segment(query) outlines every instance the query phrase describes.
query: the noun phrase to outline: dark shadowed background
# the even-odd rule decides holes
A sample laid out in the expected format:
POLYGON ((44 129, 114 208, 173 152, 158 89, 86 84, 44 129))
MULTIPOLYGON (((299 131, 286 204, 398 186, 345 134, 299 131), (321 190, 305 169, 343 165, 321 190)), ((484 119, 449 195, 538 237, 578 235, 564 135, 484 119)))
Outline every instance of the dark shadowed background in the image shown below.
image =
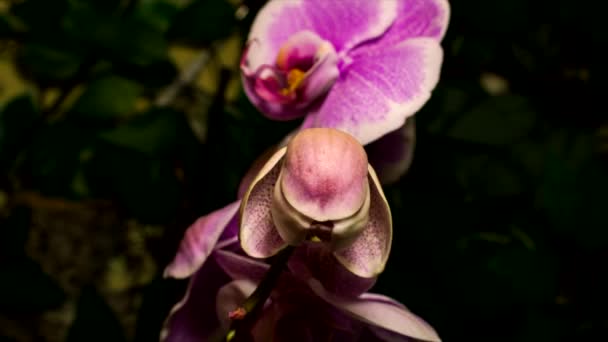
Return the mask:
MULTIPOLYGON (((299 124, 265 120, 242 95, 238 70, 239 53, 254 15, 262 0, 0 0, 0 341, 156 341, 164 317, 183 292, 186 282, 162 280, 162 268, 170 261, 185 229, 198 217, 233 201, 241 178, 254 159, 299 124)), ((606 218, 608 186, 608 123, 602 86, 607 76, 606 60, 600 53, 608 42, 605 27, 606 5, 602 1, 453 0, 451 23, 444 41, 445 59, 441 80, 428 104, 416 115, 417 141, 413 166, 403 180, 385 189, 394 214, 395 239, 389 264, 374 290, 394 297, 430 322, 446 341, 608 341, 608 224, 606 218)))

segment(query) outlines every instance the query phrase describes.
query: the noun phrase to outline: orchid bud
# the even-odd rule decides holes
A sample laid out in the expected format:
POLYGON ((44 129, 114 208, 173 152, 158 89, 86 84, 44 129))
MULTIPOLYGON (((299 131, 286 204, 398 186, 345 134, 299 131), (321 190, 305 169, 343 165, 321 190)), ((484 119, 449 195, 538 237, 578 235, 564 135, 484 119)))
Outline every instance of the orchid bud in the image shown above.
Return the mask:
POLYGON ((259 172, 244 197, 241 207, 240 241, 244 251, 254 257, 270 257, 288 245, 296 246, 307 241, 323 243, 347 269, 360 277, 374 277, 383 270, 390 250, 392 231, 390 211, 375 173, 369 164, 363 147, 349 134, 334 129, 317 128, 300 131, 286 146, 275 153, 259 172))

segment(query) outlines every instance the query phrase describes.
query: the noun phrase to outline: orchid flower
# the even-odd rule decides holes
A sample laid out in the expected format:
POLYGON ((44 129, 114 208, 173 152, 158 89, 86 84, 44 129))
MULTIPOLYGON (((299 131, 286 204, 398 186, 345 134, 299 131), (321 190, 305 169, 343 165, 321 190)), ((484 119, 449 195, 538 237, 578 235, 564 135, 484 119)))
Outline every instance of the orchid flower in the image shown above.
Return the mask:
POLYGON ((446 31, 450 12, 447 0, 387 0, 381 1, 359 0, 270 0, 259 12, 253 23, 241 63, 242 76, 245 91, 252 103, 270 119, 287 120, 305 116, 302 128, 319 127, 335 128, 349 133, 365 145, 404 125, 406 119, 418 111, 429 98, 438 81, 443 55, 440 42, 446 31))
MULTIPOLYGON (((306 268, 311 264, 307 257, 318 257, 317 253, 324 251, 313 245, 307 244, 298 249, 303 252, 292 256, 290 265, 305 272, 300 273, 284 272, 268 300, 247 331, 238 331, 239 336, 246 341, 256 342, 277 341, 324 341, 330 339, 340 341, 410 341, 414 340, 429 341, 441 341, 432 327, 408 310, 405 306, 385 296, 365 292, 355 297, 344 297, 328 291, 319 281, 308 276, 314 271, 307 272, 306 268)), ((212 278, 202 270, 196 273, 191 282, 185 297, 172 311, 166 322, 161 340, 168 342, 202 342, 226 334, 231 321, 244 301, 255 290, 270 265, 226 251, 217 251, 214 263, 223 271, 223 277, 212 278), (218 279, 225 281, 223 286, 217 287, 218 279)))
POLYGON ((392 235, 392 222, 389 208, 374 170, 369 166, 364 149, 355 138, 339 130, 324 128, 315 128, 301 131, 267 161, 251 184, 242 201, 241 210, 240 242, 243 249, 248 255, 258 258, 270 257, 289 245, 297 246, 306 241, 318 241, 327 246, 342 265, 355 275, 366 278, 376 277, 384 269, 390 250, 392 235))

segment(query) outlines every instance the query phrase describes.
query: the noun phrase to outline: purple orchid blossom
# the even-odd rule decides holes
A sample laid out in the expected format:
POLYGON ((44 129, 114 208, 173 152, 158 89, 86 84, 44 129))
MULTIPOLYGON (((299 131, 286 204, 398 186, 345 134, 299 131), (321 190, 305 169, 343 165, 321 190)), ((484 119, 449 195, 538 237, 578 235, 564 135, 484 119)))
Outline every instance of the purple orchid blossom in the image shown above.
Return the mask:
MULTIPOLYGON (((387 297, 375 294, 365 293, 354 296, 341 296, 329 291, 314 276, 317 272, 307 267, 312 264, 308 258, 319 258, 324 251, 313 244, 306 244, 297 248, 298 252, 291 257, 289 265, 301 272, 284 272, 266 304, 247 332, 238 331, 242 340, 255 342, 276 341, 324 341, 331 337, 333 341, 441 341, 432 327, 408 310, 401 304, 387 297)), ((197 272, 192 279, 186 296, 172 311, 163 329, 161 340, 168 342, 195 342, 208 341, 227 332, 231 316, 254 290, 269 268, 267 264, 247 258, 229 251, 217 250, 209 264, 197 272), (217 269, 222 270, 218 277, 217 269), (216 271, 211 277, 210 271, 216 271)), ((352 274, 340 273, 346 276, 341 283, 352 281, 352 274)))
POLYGON ((392 222, 389 208, 374 170, 369 166, 364 149, 355 138, 341 131, 327 128, 314 128, 301 131, 289 141, 288 145, 274 154, 262 168, 251 184, 242 201, 241 210, 240 242, 243 249, 248 255, 258 258, 270 257, 289 245, 297 246, 306 241, 319 241, 328 247, 340 263, 355 275, 365 278, 373 278, 382 272, 390 252, 392 233, 392 222))
POLYGON ((419 110, 429 98, 438 80, 443 56, 440 42, 446 31, 450 12, 447 0, 399 0, 385 1, 351 0, 332 1, 322 0, 270 0, 259 12, 251 28, 248 45, 243 55, 241 66, 245 91, 254 105, 270 118, 277 120, 288 120, 305 116, 302 128, 319 127, 335 128, 350 133, 365 145, 404 125, 405 120, 419 110))

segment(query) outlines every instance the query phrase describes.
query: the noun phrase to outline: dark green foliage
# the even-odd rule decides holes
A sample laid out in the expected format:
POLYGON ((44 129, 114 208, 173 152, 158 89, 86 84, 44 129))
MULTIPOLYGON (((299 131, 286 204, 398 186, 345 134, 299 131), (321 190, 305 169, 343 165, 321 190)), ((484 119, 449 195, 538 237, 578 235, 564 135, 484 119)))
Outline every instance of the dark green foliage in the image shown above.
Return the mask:
POLYGON ((188 6, 180 11, 176 16, 169 31, 170 37, 186 42, 198 44, 207 44, 230 35, 231 30, 236 23, 235 10, 226 0, 201 0, 194 1, 188 6))
POLYGON ((100 342, 111 341, 122 342, 126 340, 119 321, 118 322, 111 308, 106 304, 101 296, 91 287, 88 287, 83 290, 78 303, 76 319, 70 329, 65 342, 76 342, 83 341, 100 342))

